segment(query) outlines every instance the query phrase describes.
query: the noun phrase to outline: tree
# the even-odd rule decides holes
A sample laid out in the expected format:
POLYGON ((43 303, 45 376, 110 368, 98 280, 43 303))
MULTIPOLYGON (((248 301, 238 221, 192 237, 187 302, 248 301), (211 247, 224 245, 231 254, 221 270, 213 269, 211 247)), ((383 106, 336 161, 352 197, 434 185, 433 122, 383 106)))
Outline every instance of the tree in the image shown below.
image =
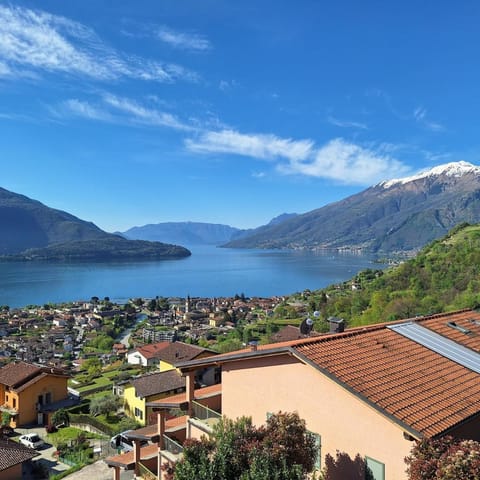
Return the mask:
POLYGON ((62 425, 68 426, 70 421, 70 419, 69 414, 67 410, 63 408, 61 408, 53 413, 51 421, 54 426, 62 425))
POLYGON ((108 418, 112 412, 116 412, 119 405, 120 399, 114 395, 112 394, 102 397, 96 397, 91 400, 89 409, 91 415, 95 416, 103 414, 108 418))
POLYGON ((266 425, 257 428, 252 423, 251 418, 243 417, 234 421, 224 418, 214 427, 213 439, 189 440, 184 443, 183 458, 174 467, 174 480, 219 480, 262 480, 266 479, 285 480, 302 480, 313 469, 317 451, 312 436, 308 434, 304 421, 300 419, 297 413, 279 413, 268 418, 266 425))
POLYGON ((102 369, 102 365, 99 358, 97 357, 87 358, 82 364, 81 367, 81 371, 86 371, 90 377, 98 374, 100 373, 102 369))
POLYGON ((409 480, 480 480, 480 443, 472 440, 463 440, 455 439, 450 436, 446 436, 439 439, 423 439, 415 444, 410 454, 405 460, 407 467, 407 471, 409 480))
POLYGON ((11 414, 7 411, 3 411, 1 414, 1 425, 4 426, 9 426, 11 421, 11 414))

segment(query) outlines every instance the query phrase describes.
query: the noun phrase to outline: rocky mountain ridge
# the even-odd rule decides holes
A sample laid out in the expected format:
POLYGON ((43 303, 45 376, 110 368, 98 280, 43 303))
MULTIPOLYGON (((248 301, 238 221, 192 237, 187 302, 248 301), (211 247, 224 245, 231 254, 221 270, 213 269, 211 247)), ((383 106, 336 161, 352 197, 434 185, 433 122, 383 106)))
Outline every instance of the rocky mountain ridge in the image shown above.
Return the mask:
POLYGON ((227 243, 225 247, 248 248, 347 249, 378 253, 409 252, 415 251, 431 241, 444 235, 456 225, 463 222, 476 223, 480 222, 480 168, 466 162, 455 162, 436 167, 414 176, 382 182, 352 196, 287 220, 278 225, 266 226, 259 229, 252 235, 227 243))

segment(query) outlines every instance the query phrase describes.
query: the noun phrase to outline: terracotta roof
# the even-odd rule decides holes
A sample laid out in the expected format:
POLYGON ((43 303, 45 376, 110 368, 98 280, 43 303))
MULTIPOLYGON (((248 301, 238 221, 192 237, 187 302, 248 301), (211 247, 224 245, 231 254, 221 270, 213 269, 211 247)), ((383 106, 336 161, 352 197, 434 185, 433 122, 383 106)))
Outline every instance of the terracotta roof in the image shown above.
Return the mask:
POLYGON ((175 370, 171 370, 166 372, 156 372, 143 375, 134 379, 130 382, 135 388, 137 396, 143 397, 143 398, 162 393, 171 391, 180 388, 184 388, 186 384, 185 378, 180 376, 180 374, 175 370))
MULTIPOLYGON (((124 453, 109 457, 104 460, 110 466, 119 466, 125 468, 133 467, 134 463, 134 451, 124 453)), ((158 444, 152 444, 141 448, 140 451, 140 460, 144 460, 152 458, 158 455, 158 444)))
MULTIPOLYGON (((296 340, 306 337, 300 332, 299 328, 291 325, 287 325, 282 328, 276 333, 272 335, 271 339, 272 343, 296 340)), ((311 337, 320 335, 319 333, 312 331, 310 334, 311 337)))
POLYGON ((142 354, 146 359, 157 358, 158 358, 160 352, 170 344, 170 342, 160 342, 152 344, 149 344, 139 347, 136 348, 136 351, 142 354))
POLYGON ((186 428, 187 423, 188 419, 188 415, 182 415, 184 416, 175 417, 170 419, 165 422, 165 430, 166 432, 178 430, 180 428, 186 428))
POLYGON ((0 471, 6 470, 18 464, 31 459, 39 455, 36 451, 17 442, 9 440, 0 439, 0 471))
POLYGON ((195 359, 200 355, 206 353, 211 355, 215 355, 217 353, 212 351, 195 345, 191 345, 186 343, 180 342, 172 342, 166 348, 162 350, 161 354, 159 357, 160 359, 173 365, 177 362, 189 361, 195 359))
MULTIPOLYGON (((147 403, 147 406, 153 406, 151 407, 159 406, 163 404, 167 404, 172 405, 176 404, 180 405, 187 402, 186 392, 177 394, 150 402, 147 403)), ((199 400, 213 396, 221 394, 222 388, 221 384, 216 384, 211 386, 195 389, 194 394, 194 400, 199 400)))
MULTIPOLYGON (((127 434, 128 437, 134 439, 148 440, 154 442, 158 442, 158 427, 157 423, 156 423, 134 430, 129 431, 127 434)), ((181 428, 186 428, 188 418, 187 414, 182 416, 176 417, 166 420, 165 425, 165 432, 173 431, 177 430, 181 428)))
POLYGON ((215 364, 268 355, 292 354, 334 380, 355 395, 400 425, 415 436, 438 436, 473 416, 480 415, 480 375, 465 367, 386 327, 397 323, 414 322, 480 353, 480 312, 469 310, 374 325, 347 330, 343 333, 274 344, 258 346, 257 351, 250 349, 233 352, 202 361, 194 361, 179 367, 188 370, 200 365, 215 364), (469 330, 468 334, 447 325, 453 323, 469 330))
POLYGON ((450 314, 440 316, 442 321, 438 321, 437 315, 422 319, 418 322, 423 326, 436 332, 475 351, 480 353, 480 313, 476 311, 468 310, 466 311, 454 312, 450 314), (447 324, 454 324, 464 329, 470 330, 470 334, 463 333, 459 330, 447 324))
POLYGON ((19 362, 17 363, 10 363, 6 365, 0 369, 0 384, 6 385, 10 387, 15 387, 29 380, 41 372, 41 368, 37 366, 23 362, 19 362))

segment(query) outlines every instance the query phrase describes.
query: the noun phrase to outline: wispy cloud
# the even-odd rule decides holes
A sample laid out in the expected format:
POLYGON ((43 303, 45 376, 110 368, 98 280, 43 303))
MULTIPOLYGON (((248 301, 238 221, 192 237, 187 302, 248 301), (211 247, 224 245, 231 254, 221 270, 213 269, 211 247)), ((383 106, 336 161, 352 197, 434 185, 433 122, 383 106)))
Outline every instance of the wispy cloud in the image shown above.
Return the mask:
POLYGON ((438 123, 430 120, 427 115, 427 111, 424 107, 420 106, 415 109, 413 113, 414 119, 421 125, 431 131, 436 132, 444 131, 445 127, 438 123))
POLYGON ((161 26, 156 32, 159 39, 175 48, 194 51, 205 51, 211 49, 211 44, 207 38, 200 34, 176 31, 165 26, 161 26))
POLYGON ((334 180, 340 183, 349 184, 368 185, 393 176, 401 176, 409 172, 409 168, 400 161, 381 152, 348 142, 341 138, 337 138, 330 141, 316 150, 314 156, 304 161, 296 161, 286 165, 279 165, 280 170, 289 174, 297 174, 334 180))
MULTIPOLYGON (((77 116, 85 118, 92 120, 98 120, 110 122, 114 121, 114 117, 108 112, 88 102, 75 99, 69 99, 62 103, 61 105, 63 112, 67 111, 77 116)), ((58 110, 55 112, 58 113, 58 110)))
POLYGON ((128 115, 130 120, 136 123, 151 126, 157 126, 170 128, 175 130, 188 131, 192 131, 196 129, 178 119, 175 115, 156 109, 147 108, 137 102, 127 98, 120 97, 110 94, 105 94, 103 97, 104 102, 110 107, 112 107, 118 111, 128 115))
POLYGON ((274 160, 278 158, 283 158, 292 161, 298 161, 306 158, 312 153, 313 141, 309 140, 300 140, 284 139, 271 134, 245 134, 232 130, 224 130, 220 131, 210 131, 202 133, 197 139, 186 139, 186 147, 191 151, 202 153, 223 153, 241 155, 266 160, 274 160))
POLYGON ((359 145, 338 138, 330 141, 323 146, 317 147, 312 140, 297 140, 280 138, 274 135, 256 134, 243 134, 233 130, 225 130, 217 132, 212 131, 203 133, 196 139, 186 139, 186 146, 190 151, 201 153, 219 153, 240 155, 275 162, 277 171, 286 175, 300 175, 333 180, 345 184, 369 185, 394 175, 399 176, 409 173, 410 169, 404 164, 387 153, 382 145, 376 148, 359 145))
POLYGON ((134 56, 127 56, 110 47, 101 40, 92 29, 65 17, 53 15, 42 11, 10 6, 0 6, 0 60, 1 64, 0 73, 11 75, 24 69, 54 73, 59 72, 87 77, 104 81, 130 78, 164 82, 173 82, 179 79, 194 81, 199 78, 195 73, 175 64, 164 63, 134 56))
POLYGON ((79 117, 84 119, 109 123, 136 126, 161 127, 184 132, 194 132, 199 131, 197 127, 181 120, 175 115, 157 108, 147 107, 134 100, 124 97, 117 96, 110 93, 105 93, 94 102, 73 98, 62 102, 57 105, 48 108, 53 118, 58 119, 63 119, 74 117, 79 117))
POLYGON ((343 128, 369 129, 367 128, 369 127, 365 124, 360 122, 350 121, 340 120, 332 116, 327 116, 327 120, 330 124, 343 128))
POLYGON ((232 89, 238 87, 238 82, 237 82, 234 80, 229 80, 231 81, 225 80, 221 80, 219 83, 219 89, 222 91, 227 91, 232 89))

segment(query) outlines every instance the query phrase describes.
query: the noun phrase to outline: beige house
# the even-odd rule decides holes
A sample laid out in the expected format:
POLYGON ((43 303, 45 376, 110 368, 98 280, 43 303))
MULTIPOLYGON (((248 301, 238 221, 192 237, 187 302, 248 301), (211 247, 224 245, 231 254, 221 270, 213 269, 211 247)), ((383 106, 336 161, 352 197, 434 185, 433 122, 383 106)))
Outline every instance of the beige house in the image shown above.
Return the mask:
MULTIPOLYGON (((347 454, 353 459, 358 453, 370 468, 376 480, 406 480, 404 457, 408 455, 415 440, 425 437, 438 437, 448 434, 461 438, 480 440, 480 313, 472 310, 422 317, 352 329, 339 333, 255 347, 214 357, 180 363, 175 366, 186 376, 186 393, 182 395, 184 405, 164 399, 157 405, 158 415, 157 432, 165 433, 165 417, 168 407, 181 406, 187 413, 185 429, 187 438, 210 432, 215 416, 206 407, 200 408, 194 381, 196 370, 221 365, 222 373, 221 398, 221 413, 231 418, 249 415, 257 425, 263 424, 270 413, 281 411, 296 411, 306 420, 307 428, 319 438, 319 468, 323 467, 325 454, 335 455, 337 450, 347 454)), ((171 457, 165 442, 159 442, 157 469, 152 473, 159 474, 158 466, 171 457)))

